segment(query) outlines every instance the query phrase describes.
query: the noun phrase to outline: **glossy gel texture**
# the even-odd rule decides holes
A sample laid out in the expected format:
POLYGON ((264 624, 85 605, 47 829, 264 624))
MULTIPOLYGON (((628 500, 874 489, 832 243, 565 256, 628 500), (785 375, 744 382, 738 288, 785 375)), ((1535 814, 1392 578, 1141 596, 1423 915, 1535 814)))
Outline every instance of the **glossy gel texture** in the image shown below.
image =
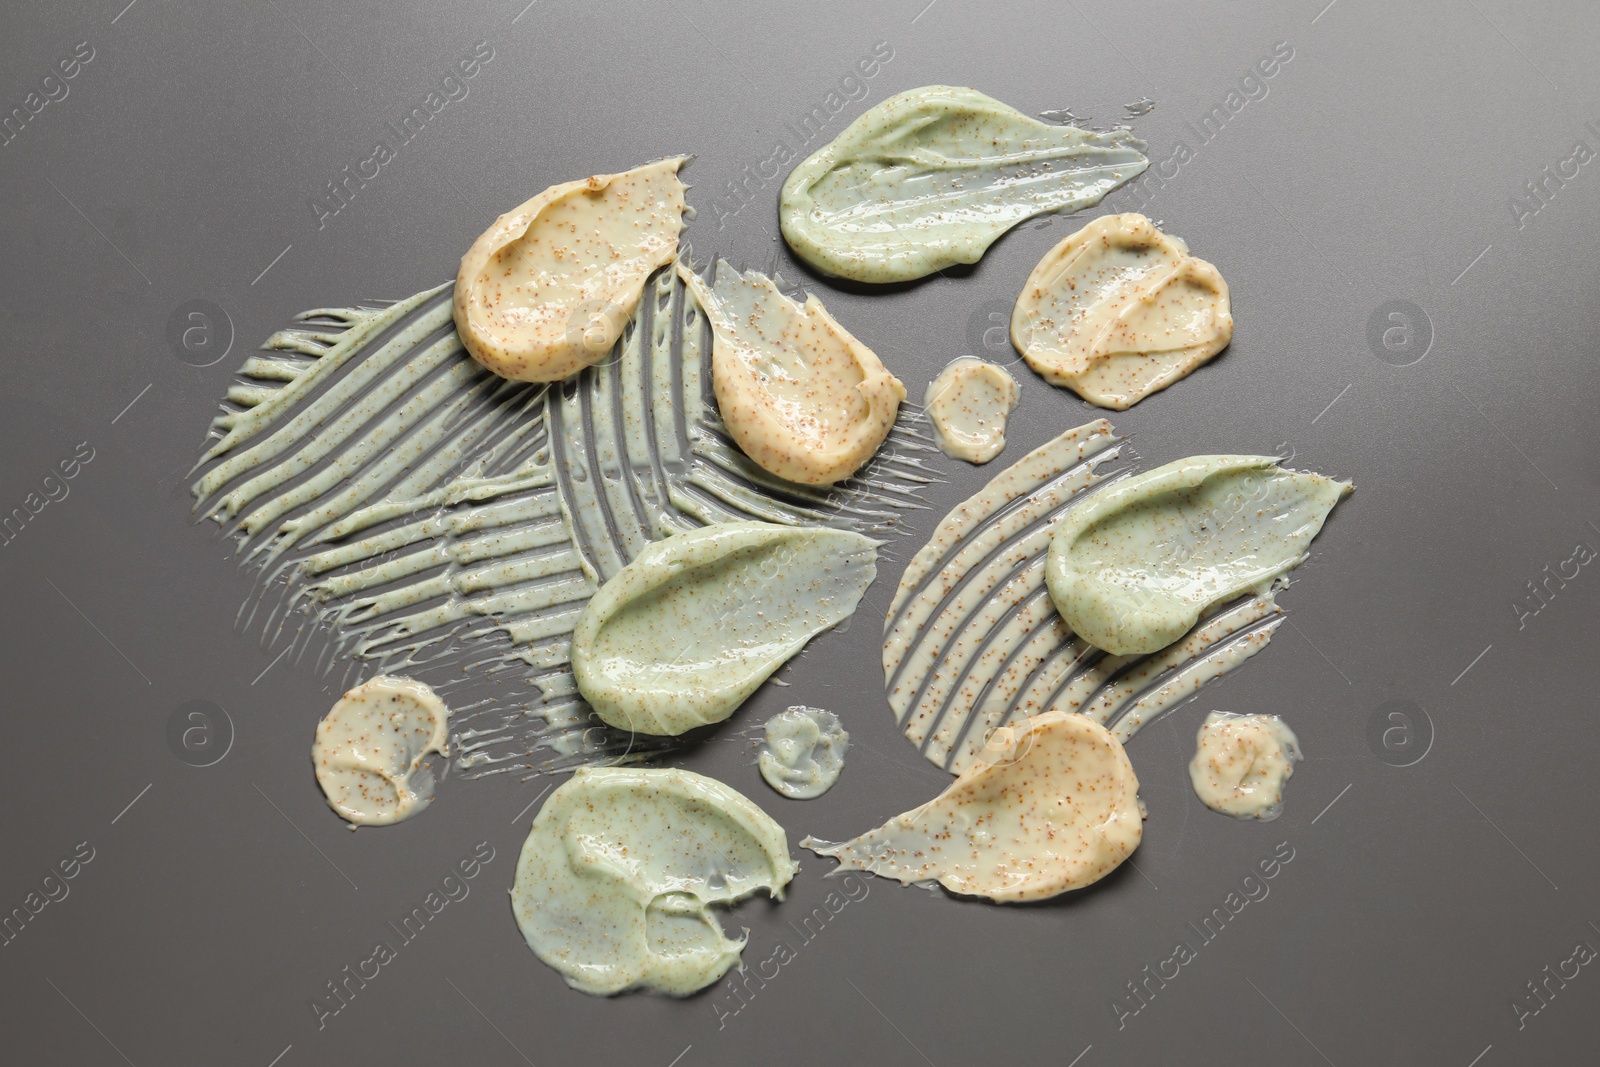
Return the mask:
POLYGON ((653 543, 595 594, 580 616, 572 638, 571 659, 578 688, 606 724, 650 735, 675 735, 726 719, 765 679, 819 633, 850 616, 875 575, 876 542, 858 533, 822 528, 797 528, 756 521, 707 526, 653 543))
POLYGON ((317 780, 330 806, 355 829, 355 825, 384 825, 405 821, 430 804, 434 777, 423 762, 429 753, 447 754, 448 707, 426 684, 402 677, 378 676, 347 691, 317 726, 312 755, 317 780))
POLYGON ((868 110, 834 140, 798 165, 783 184, 779 204, 781 232, 794 252, 821 272, 863 282, 896 282, 920 278, 953 265, 976 262, 1000 235, 1024 220, 1043 213, 1087 208, 1148 167, 1143 143, 1124 132, 1100 133, 1044 123, 970 88, 934 85, 902 92, 868 110))
POLYGON ((684 997, 714 982, 737 963, 746 939, 726 937, 710 908, 742 900, 761 890, 778 900, 796 871, 783 829, 750 800, 728 786, 698 774, 678 769, 584 768, 551 794, 535 819, 520 856, 511 896, 514 916, 530 948, 574 988, 598 996, 638 989, 684 997))
POLYGON ((1208 609, 1247 593, 1263 595, 1286 573, 1300 564, 1330 511, 1353 486, 1322 475, 1281 469, 1273 456, 1212 455, 1188 457, 1110 486, 1068 512, 1054 529, 1046 561, 1046 579, 1052 601, 1069 627, 1094 646, 1116 655, 1154 652, 1182 637, 1208 609))
POLYGON ((796 705, 772 717, 765 723, 763 743, 758 758, 758 767, 763 778, 774 790, 791 799, 812 799, 821 795, 833 786, 842 770, 850 736, 832 711, 796 705))

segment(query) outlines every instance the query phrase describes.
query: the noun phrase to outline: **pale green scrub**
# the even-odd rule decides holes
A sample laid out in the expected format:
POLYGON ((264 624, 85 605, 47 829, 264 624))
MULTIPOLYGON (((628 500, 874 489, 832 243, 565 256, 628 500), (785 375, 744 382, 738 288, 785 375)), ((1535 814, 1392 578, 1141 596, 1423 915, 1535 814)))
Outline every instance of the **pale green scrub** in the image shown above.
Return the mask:
POLYGON ((637 989, 684 997, 716 981, 737 963, 746 939, 727 939, 709 908, 742 900, 762 889, 777 900, 796 871, 783 829, 744 795, 710 778, 679 769, 581 769, 546 800, 523 846, 511 894, 513 911, 522 934, 536 955, 579 991, 602 996, 637 989))
POLYGON ((822 528, 796 528, 754 521, 704 527, 654 543, 596 593, 580 616, 572 638, 571 661, 578 688, 604 722, 618 728, 653 735, 674 735, 726 719, 762 682, 820 632, 851 616, 875 574, 876 542, 858 533, 822 528))
POLYGON ((768 720, 764 728, 764 741, 758 757, 758 766, 763 779, 776 791, 792 799, 812 799, 825 793, 837 780, 842 770, 850 736, 833 712, 799 705, 791 707, 768 720))
POLYGON ((1143 143, 1125 132, 1100 133, 1044 123, 972 89, 937 85, 905 91, 871 108, 829 143, 790 172, 780 195, 780 225, 794 252, 823 273, 873 283, 914 280, 956 264, 975 263, 1001 234, 1034 215, 1089 207, 1148 167, 1143 143))
POLYGON ((1208 609, 1249 592, 1259 596, 1302 560, 1330 511, 1352 487, 1350 483, 1278 467, 1274 456, 1191 456, 1106 488, 1067 513, 1053 532, 1045 569, 1050 596, 1067 625, 1091 644, 1115 655, 1154 652, 1182 637, 1208 609))

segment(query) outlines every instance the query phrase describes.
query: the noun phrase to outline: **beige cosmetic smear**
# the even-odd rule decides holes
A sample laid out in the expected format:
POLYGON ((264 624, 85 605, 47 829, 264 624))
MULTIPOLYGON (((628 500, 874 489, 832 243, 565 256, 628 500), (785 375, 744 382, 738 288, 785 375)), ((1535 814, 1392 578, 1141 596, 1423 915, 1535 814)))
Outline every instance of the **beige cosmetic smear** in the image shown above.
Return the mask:
POLYGON ((807 485, 830 485, 848 478, 877 451, 892 427, 906 390, 873 353, 836 321, 813 295, 800 305, 779 291, 773 280, 752 271, 740 274, 721 260, 711 285, 680 264, 679 271, 705 310, 713 331, 713 384, 723 422, 742 451, 764 469, 784 479, 807 485))
POLYGON ((401 677, 378 676, 348 691, 318 725, 312 755, 317 779, 331 807, 354 828, 358 825, 384 825, 404 821, 421 811, 431 801, 433 777, 423 762, 429 753, 447 754, 447 723, 450 710, 426 684, 401 677))
POLYGON ((924 399, 925 410, 934 428, 939 446, 946 455, 976 464, 989 462, 1004 449, 1006 420, 1017 403, 1021 387, 1003 367, 968 356, 953 361, 927 386, 924 399))
POLYGON ((1228 286, 1215 266, 1191 256, 1183 240, 1161 233, 1143 214, 1124 214, 1098 218, 1054 247, 1032 271, 1014 307, 1011 328, 1013 342, 1032 368, 1053 384, 1065 385, 1095 405, 1120 411, 1185 376, 1227 347, 1233 332, 1228 286))
POLYGON ((676 175, 687 157, 675 157, 623 172, 554 185, 498 219, 462 257, 454 293, 454 319, 463 344, 476 361, 505 378, 537 382, 560 381, 607 356, 634 313, 651 272, 675 258, 685 205, 683 184, 676 175))
POLYGON ((1137 780, 1121 744, 1103 727, 1082 716, 1054 711, 1014 728, 997 731, 989 747, 992 760, 963 774, 941 796, 848 842, 832 844, 806 837, 801 846, 839 860, 841 869, 862 870, 908 883, 937 882, 951 891, 1001 902, 1039 900, 1094 883, 1120 865, 1138 847, 1143 834, 1137 780))
POLYGON ((1293 764, 1303 759, 1296 735, 1280 717, 1268 715, 1241 715, 1212 711, 1197 732, 1196 751, 1188 769, 1196 796, 1211 809, 1237 818, 1273 821, 1281 815, 1284 785, 1293 773, 1293 764))

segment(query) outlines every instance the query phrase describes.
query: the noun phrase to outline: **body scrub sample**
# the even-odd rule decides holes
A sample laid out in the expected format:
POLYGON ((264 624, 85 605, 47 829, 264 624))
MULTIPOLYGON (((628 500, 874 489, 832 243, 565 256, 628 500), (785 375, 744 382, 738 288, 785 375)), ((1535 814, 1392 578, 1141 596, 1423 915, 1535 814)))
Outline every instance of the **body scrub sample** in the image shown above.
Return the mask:
POLYGON ((594 595, 579 618, 572 638, 571 663, 579 690, 608 725, 645 734, 672 735, 724 720, 772 673, 817 634, 850 616, 875 575, 876 541, 855 532, 740 521, 704 527, 653 543, 594 595))
POLYGON ((1014 308, 1011 327, 1012 341, 1032 368, 1053 384, 1065 385, 1095 405, 1120 411, 1189 374, 1228 345, 1233 332, 1228 286, 1214 265, 1191 256, 1183 240, 1162 233, 1142 214, 1122 214, 1099 218, 1057 244, 1033 269, 1014 308))
POLYGON ((1238 818, 1272 821, 1281 815, 1284 785, 1293 772, 1293 764, 1303 759, 1296 735, 1280 717, 1268 715, 1238 715, 1213 710, 1197 732, 1195 753, 1188 770, 1196 796, 1210 809, 1238 818))
POLYGON ((426 684, 401 677, 378 676, 347 691, 318 725, 312 752, 316 777, 331 807, 352 825, 384 825, 402 821, 420 812, 431 801, 433 776, 423 762, 429 753, 447 754, 448 708, 426 684))
POLYGON ((618 174, 601 175, 553 186, 498 219, 462 257, 454 293, 454 319, 460 338, 473 359, 502 377, 535 382, 560 381, 606 356, 633 314, 650 274, 675 258, 683 222, 685 187, 676 174, 686 159, 677 156, 618 174))
POLYGON ((866 111, 833 141, 801 163, 784 182, 779 203, 781 231, 794 252, 821 272, 864 282, 895 282, 920 278, 956 264, 975 263, 1001 234, 1034 215, 1089 207, 1148 167, 1143 143, 1124 132, 1100 133, 1044 123, 970 88, 935 85, 902 92, 866 111))
POLYGON ((802 306, 781 293, 771 279, 752 271, 741 274, 719 261, 713 285, 680 266, 680 272, 704 308, 713 330, 712 370, 714 390, 725 427, 744 453, 769 473, 806 485, 830 485, 849 477, 877 451, 892 427, 906 390, 871 351, 839 324, 813 295, 802 306))
POLYGON ((793 706, 767 720, 764 729, 764 740, 758 758, 758 766, 763 779, 776 791, 792 799, 812 799, 825 793, 837 780, 842 769, 849 736, 834 712, 803 706, 793 706))
POLYGON ((926 412, 935 430, 938 445, 946 455, 976 464, 987 463, 1004 449, 1006 420, 1017 403, 1021 387, 1003 367, 968 356, 953 361, 928 385, 924 399, 926 412))
POLYGON ((907 883, 937 882, 953 892, 1007 902, 1044 899, 1097 882, 1127 859, 1143 839, 1137 780, 1122 745, 1102 726, 1076 714, 1053 712, 996 732, 990 746, 995 759, 963 774, 937 798, 851 841, 835 845, 806 838, 802 846, 839 860, 841 868, 867 871, 907 883))
POLYGON ((1068 512, 1053 532, 1045 572, 1051 599, 1072 630, 1100 649, 1117 655, 1155 652, 1182 637, 1208 609, 1246 593, 1265 594, 1281 576, 1300 564, 1330 511, 1353 486, 1322 475, 1281 469, 1274 457, 1217 455, 1182 459, 1111 486, 1068 512))
POLYGON ((796 871, 783 829, 744 795, 712 779, 681 769, 581 769, 544 802, 522 849, 511 894, 514 915, 527 942, 537 956, 581 992, 604 995, 639 989, 684 997, 714 982, 738 962, 745 939, 727 939, 710 908, 743 900, 762 889, 778 900, 796 871))

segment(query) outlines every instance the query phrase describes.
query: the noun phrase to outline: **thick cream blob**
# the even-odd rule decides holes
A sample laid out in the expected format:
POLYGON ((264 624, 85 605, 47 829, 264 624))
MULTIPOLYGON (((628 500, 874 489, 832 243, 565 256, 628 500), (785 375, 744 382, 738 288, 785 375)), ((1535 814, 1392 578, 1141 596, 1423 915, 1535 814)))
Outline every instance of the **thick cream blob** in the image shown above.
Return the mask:
POLYGON ((778 900, 796 871, 783 829, 744 795, 710 778, 679 769, 608 768, 580 770, 545 801, 523 846, 511 895, 513 912, 526 941, 538 957, 583 993, 606 995, 637 989, 684 997, 716 981, 738 962, 745 938, 727 939, 710 908, 742 900, 761 890, 778 900))
POLYGON ((764 469, 787 480, 809 485, 830 485, 848 478, 877 451, 892 427, 906 390, 873 352, 842 327, 813 295, 802 306, 781 293, 771 279, 752 271, 741 274, 722 260, 711 285, 680 264, 679 271, 706 312, 713 329, 712 384, 725 427, 743 452, 764 469))
POLYGON ((850 616, 875 575, 876 542, 858 533, 822 528, 799 528, 760 522, 736 522, 704 527, 654 542, 592 597, 577 621, 571 644, 571 661, 578 689, 608 725, 645 734, 674 735, 726 719, 765 679, 819 633, 850 616))
POLYGON ((774 790, 791 799, 812 799, 825 793, 837 780, 842 770, 850 736, 832 711, 798 705, 771 717, 764 726, 764 739, 758 758, 758 767, 763 778, 774 790))
POLYGON ((429 753, 448 754, 447 706, 426 684, 401 677, 378 676, 346 692, 318 725, 312 752, 316 777, 332 809, 353 825, 385 825, 409 819, 431 801, 433 776, 423 762, 429 753))
POLYGON ((1266 594, 1276 580, 1301 563, 1330 511, 1353 486, 1319 474, 1281 469, 1274 457, 1218 455, 1189 457, 1111 485, 1069 511, 1054 529, 1046 559, 1046 579, 1052 601, 1070 628, 1096 647, 1117 655, 1154 652, 1181 638, 1208 609, 1247 593, 1266 594))
POLYGON ((891 282, 917 279, 956 264, 976 262, 999 236, 1022 221, 1045 212, 1078 210, 1098 203, 1110 191, 1141 173, 1148 165, 1142 142, 1123 132, 1100 133, 1044 123, 970 88, 935 85, 902 92, 871 108, 847 127, 837 138, 798 165, 783 184, 779 204, 781 232, 796 254, 824 273, 864 282, 891 282))
POLYGON ((454 293, 454 321, 463 345, 478 363, 504 377, 524 381, 559 381, 600 360, 609 352, 633 314, 650 273, 675 259, 683 221, 685 187, 676 174, 686 157, 675 157, 623 172, 554 185, 501 217, 475 241, 461 261, 454 293))
POLYGON ((1198 798, 1213 810, 1238 818, 1272 822, 1281 815, 1284 785, 1293 772, 1293 764, 1303 759, 1296 735, 1280 717, 1269 715, 1240 715, 1214 711, 1209 714, 1197 733, 1195 753, 1189 767, 1191 783, 1198 798))
POLYGON ((938 797, 850 841, 837 845, 804 838, 802 846, 839 860, 841 869, 862 870, 908 883, 937 882, 953 892, 1007 902, 1043 899, 1097 882, 1127 859, 1143 839, 1137 778, 1122 746, 1104 727, 1076 713, 1048 712, 1017 726, 996 729, 985 749, 985 762, 964 773, 938 797))
POLYGON ((1014 308, 1011 329, 1013 342, 1032 368, 1053 384, 1065 385, 1093 404, 1120 411, 1185 376, 1225 348, 1233 334, 1228 286, 1215 266, 1190 255, 1183 240, 1161 233, 1149 219, 1137 213, 1099 217, 1055 246, 1032 271, 1014 308))
POLYGON ((1017 403, 1021 387, 1003 367, 964 355, 949 364, 927 387, 924 398, 925 410, 935 430, 939 447, 946 455, 976 464, 987 463, 1004 449, 1006 420, 1017 403))

